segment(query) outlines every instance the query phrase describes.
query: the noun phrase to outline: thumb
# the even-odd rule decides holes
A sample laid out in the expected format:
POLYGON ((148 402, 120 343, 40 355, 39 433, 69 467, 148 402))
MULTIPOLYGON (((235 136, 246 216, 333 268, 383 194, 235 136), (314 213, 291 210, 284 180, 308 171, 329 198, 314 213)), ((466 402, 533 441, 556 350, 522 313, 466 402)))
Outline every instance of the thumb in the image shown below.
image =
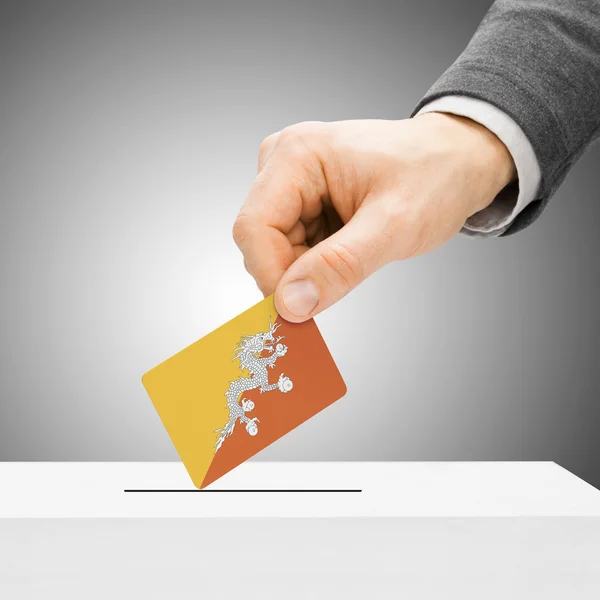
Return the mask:
POLYGON ((275 303, 278 313, 285 319, 292 322, 302 322, 314 316, 339 300, 370 275, 391 260, 391 235, 384 215, 376 203, 367 205, 363 204, 354 216, 339 231, 303 253, 286 271, 278 284, 275 293, 275 303))

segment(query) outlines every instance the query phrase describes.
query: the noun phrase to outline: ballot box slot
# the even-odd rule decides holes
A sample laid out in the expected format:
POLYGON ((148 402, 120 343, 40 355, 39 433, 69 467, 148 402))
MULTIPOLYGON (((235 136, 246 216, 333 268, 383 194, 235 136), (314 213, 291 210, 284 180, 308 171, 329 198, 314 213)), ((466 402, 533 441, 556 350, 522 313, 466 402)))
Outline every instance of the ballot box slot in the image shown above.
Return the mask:
POLYGON ((125 489, 124 493, 361 493, 363 489, 201 489, 125 489))

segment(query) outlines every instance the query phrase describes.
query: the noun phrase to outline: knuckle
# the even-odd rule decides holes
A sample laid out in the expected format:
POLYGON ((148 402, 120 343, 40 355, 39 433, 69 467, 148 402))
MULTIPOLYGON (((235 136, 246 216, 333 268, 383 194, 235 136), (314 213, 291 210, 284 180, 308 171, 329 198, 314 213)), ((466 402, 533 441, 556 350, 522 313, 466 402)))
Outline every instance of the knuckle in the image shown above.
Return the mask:
POLYGON ((341 283, 347 293, 354 288, 364 277, 364 266, 358 254, 350 248, 344 243, 339 242, 329 246, 325 251, 319 253, 321 259, 325 264, 329 271, 336 274, 331 276, 336 278, 336 284, 341 283))
POLYGON ((282 129, 279 135, 279 140, 282 145, 287 147, 291 145, 296 145, 300 138, 299 129, 299 125, 294 125, 288 126, 282 129))
POLYGON ((315 122, 301 122, 296 124, 288 126, 281 130, 278 137, 278 142, 289 151, 294 151, 303 152, 308 150, 307 141, 310 138, 315 134, 319 124, 315 122))
POLYGON ((248 217, 245 213, 240 213, 236 218, 233 225, 232 229, 232 233, 234 241, 239 248, 243 247, 244 242, 247 238, 249 229, 248 217))
POLYGON ((278 133, 274 133, 263 139, 260 145, 259 150, 259 156, 262 161, 271 151, 275 145, 279 134, 278 133))
POLYGON ((300 179, 303 186, 308 184, 323 187, 327 185, 323 175, 323 167, 321 158, 322 150, 322 140, 315 128, 314 123, 301 123, 284 128, 280 133, 277 141, 280 163, 293 167, 293 171, 297 173, 296 178, 300 179))

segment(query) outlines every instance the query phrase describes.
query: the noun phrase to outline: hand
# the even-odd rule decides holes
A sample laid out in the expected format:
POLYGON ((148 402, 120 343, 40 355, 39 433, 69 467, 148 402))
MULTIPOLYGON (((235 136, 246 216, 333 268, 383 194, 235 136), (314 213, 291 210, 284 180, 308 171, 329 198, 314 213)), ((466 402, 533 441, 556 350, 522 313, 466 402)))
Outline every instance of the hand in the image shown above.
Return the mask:
POLYGON ((468 217, 489 205, 500 191, 516 177, 515 166, 507 149, 497 137, 484 127, 468 119, 444 114, 430 113, 405 121, 366 120, 329 123, 314 122, 295 125, 265 139, 260 150, 257 178, 234 224, 233 237, 243 254, 245 266, 265 296, 275 292, 275 306, 284 319, 295 322, 307 320, 339 300, 368 276, 389 262, 419 255, 439 247, 459 231, 468 217))

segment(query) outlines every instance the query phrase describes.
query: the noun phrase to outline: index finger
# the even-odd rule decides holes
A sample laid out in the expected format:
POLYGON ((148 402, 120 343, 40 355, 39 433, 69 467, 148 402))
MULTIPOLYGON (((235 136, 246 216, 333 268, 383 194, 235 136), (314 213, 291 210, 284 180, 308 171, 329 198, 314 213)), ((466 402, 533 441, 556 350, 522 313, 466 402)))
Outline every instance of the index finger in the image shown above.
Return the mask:
POLYGON ((257 177, 233 227, 234 240, 242 252, 247 270, 254 278, 265 296, 273 293, 279 281, 287 269, 295 260, 298 253, 287 236, 298 222, 311 217, 312 213, 318 214, 321 195, 315 184, 315 180, 307 171, 305 161, 298 157, 294 159, 276 151, 257 177))

